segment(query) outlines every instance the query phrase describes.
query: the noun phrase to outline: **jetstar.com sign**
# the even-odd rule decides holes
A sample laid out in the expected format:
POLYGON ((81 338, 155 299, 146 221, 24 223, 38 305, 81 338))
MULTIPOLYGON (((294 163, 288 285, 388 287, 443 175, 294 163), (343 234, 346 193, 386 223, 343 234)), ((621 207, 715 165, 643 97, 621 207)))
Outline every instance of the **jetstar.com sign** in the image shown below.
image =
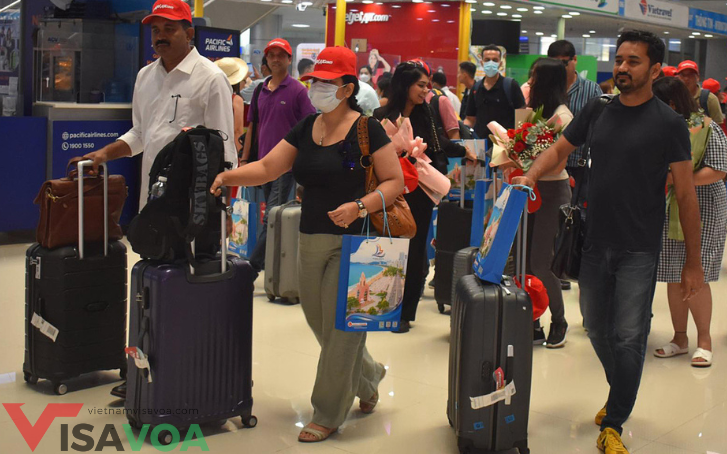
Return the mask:
POLYGON ((391 16, 389 15, 382 15, 376 14, 372 12, 349 12, 346 16, 346 21, 349 26, 355 23, 367 24, 373 22, 388 22, 391 16))
MULTIPOLYGON (((3 406, 8 413, 30 449, 34 452, 56 418, 76 418, 84 406, 80 403, 49 403, 33 426, 22 410, 23 403, 4 403, 3 406)), ((125 450, 115 426, 111 424, 106 424, 97 439, 94 439, 94 426, 90 424, 76 424, 70 429, 73 439, 69 438, 69 424, 61 424, 61 431, 59 445, 59 452, 69 452, 69 440, 71 440, 70 451, 86 452, 91 450, 102 451, 104 447, 114 448, 117 452, 125 450)), ((151 432, 150 439, 152 445, 159 451, 166 452, 171 451, 180 440, 179 431, 173 426, 166 424, 156 426, 151 432), (171 442, 167 445, 160 443, 159 434, 166 431, 171 435, 171 442)), ((189 429, 179 451, 186 451, 191 447, 199 447, 202 452, 210 450, 198 425, 194 424, 189 429)), ((141 451, 150 429, 148 424, 143 426, 137 438, 129 424, 122 424, 123 432, 132 451, 141 451)))

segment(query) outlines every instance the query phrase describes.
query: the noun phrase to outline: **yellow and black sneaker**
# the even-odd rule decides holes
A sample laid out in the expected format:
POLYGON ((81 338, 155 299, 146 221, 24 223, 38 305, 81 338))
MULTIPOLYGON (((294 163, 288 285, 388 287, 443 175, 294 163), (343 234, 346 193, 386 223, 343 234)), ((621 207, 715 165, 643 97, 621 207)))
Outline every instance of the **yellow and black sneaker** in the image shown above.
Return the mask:
POLYGON ((628 450, 624 446, 620 436, 617 431, 611 428, 606 428, 601 433, 597 441, 597 447, 606 454, 629 454, 628 450))
POLYGON ((599 426, 601 426, 603 420, 607 414, 606 409, 606 405, 604 405, 604 406, 597 414, 595 418, 595 424, 599 426))

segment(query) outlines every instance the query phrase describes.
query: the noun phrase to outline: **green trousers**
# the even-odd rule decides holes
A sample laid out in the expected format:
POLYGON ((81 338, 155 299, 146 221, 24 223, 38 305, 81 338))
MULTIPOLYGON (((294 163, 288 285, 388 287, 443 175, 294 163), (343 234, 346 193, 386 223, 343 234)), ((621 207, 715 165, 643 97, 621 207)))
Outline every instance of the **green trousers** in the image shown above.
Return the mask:
POLYGON ((321 348, 316 379, 311 399, 314 408, 313 423, 329 428, 337 428, 344 422, 356 396, 368 401, 376 393, 383 374, 383 366, 372 359, 365 346, 366 332, 343 332, 335 328, 337 293, 340 268, 342 235, 318 234, 313 235, 300 233, 298 263, 299 295, 301 305, 307 320, 321 348))

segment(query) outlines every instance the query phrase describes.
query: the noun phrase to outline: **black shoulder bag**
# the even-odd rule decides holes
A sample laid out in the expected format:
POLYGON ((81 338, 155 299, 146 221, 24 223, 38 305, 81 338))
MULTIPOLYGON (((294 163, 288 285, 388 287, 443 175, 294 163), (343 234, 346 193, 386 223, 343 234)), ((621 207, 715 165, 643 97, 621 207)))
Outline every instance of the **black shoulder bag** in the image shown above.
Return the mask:
POLYGON ((576 185, 571 202, 561 206, 559 214, 560 226, 554 245, 554 256, 551 266, 551 271, 561 280, 578 281, 582 254, 586 231, 585 220, 579 204, 581 192, 586 185, 590 166, 590 147, 594 127, 606 105, 612 101, 613 95, 602 95, 595 106, 590 119, 586 143, 586 153, 585 158, 579 162, 579 166, 586 167, 586 171, 576 185))

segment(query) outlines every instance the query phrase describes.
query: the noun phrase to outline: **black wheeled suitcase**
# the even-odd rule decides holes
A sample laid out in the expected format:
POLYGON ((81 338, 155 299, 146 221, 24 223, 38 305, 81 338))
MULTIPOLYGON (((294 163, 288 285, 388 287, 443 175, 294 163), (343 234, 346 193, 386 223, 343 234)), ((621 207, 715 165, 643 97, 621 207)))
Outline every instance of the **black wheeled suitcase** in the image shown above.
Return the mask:
MULTIPOLYGON (((47 249, 35 243, 26 251, 26 290, 24 380, 34 385, 39 378, 51 380, 56 394, 66 394, 68 388, 64 381, 94 371, 120 369, 121 377, 126 376, 126 361, 124 351, 126 338, 127 296, 127 257, 125 245, 117 240, 103 244, 84 244, 83 198, 79 198, 79 245, 47 249)), ((83 193, 83 178, 79 178, 79 185, 83 193)), ((80 166, 86 166, 91 161, 81 161, 80 166)), ((104 237, 108 239, 108 223, 104 222, 107 230, 104 237)), ((108 193, 104 190, 104 200, 108 201, 108 193)), ((104 206, 107 214, 108 207, 106 202, 104 206)), ((84 173, 79 167, 79 176, 84 173)), ((106 166, 102 174, 106 177, 106 166)))
MULTIPOLYGON (((515 285, 512 278, 504 277, 500 285, 489 284, 473 274, 462 277, 457 283, 452 308, 449 373, 449 392, 447 414, 457 436, 460 453, 495 453, 522 454, 529 453, 527 438, 532 372, 532 303, 527 293, 515 285)), ((517 263, 518 274, 524 276, 524 259, 517 263)), ((526 235, 518 235, 524 252, 526 235)))
POLYGON ((470 245, 470 234, 473 212, 471 208, 464 208, 455 202, 441 202, 438 208, 435 254, 434 295, 440 313, 445 312, 445 305, 451 305, 453 266, 456 253, 460 250, 470 245))
POLYGON ((452 275, 451 294, 450 301, 454 301, 456 296, 456 287, 458 282, 462 277, 473 274, 473 265, 479 249, 475 247, 467 247, 457 252, 454 257, 452 271, 452 275))
MULTIPOLYGON (((194 269, 184 263, 169 264, 145 260, 137 263, 132 270, 131 292, 133 296, 130 319, 128 390, 125 405, 128 420, 133 427, 140 428, 145 424, 155 426, 167 423, 182 431, 194 424, 222 423, 229 418, 240 416, 245 427, 255 427, 258 419, 252 415, 252 300, 254 271, 248 262, 238 258, 227 259, 226 247, 222 247, 222 258, 210 261, 194 269)), ((159 442, 167 445, 173 437, 170 431, 160 431, 159 442)), ((226 229, 221 229, 224 245, 226 240, 226 229)), ((224 226, 225 211, 221 215, 224 226)))

